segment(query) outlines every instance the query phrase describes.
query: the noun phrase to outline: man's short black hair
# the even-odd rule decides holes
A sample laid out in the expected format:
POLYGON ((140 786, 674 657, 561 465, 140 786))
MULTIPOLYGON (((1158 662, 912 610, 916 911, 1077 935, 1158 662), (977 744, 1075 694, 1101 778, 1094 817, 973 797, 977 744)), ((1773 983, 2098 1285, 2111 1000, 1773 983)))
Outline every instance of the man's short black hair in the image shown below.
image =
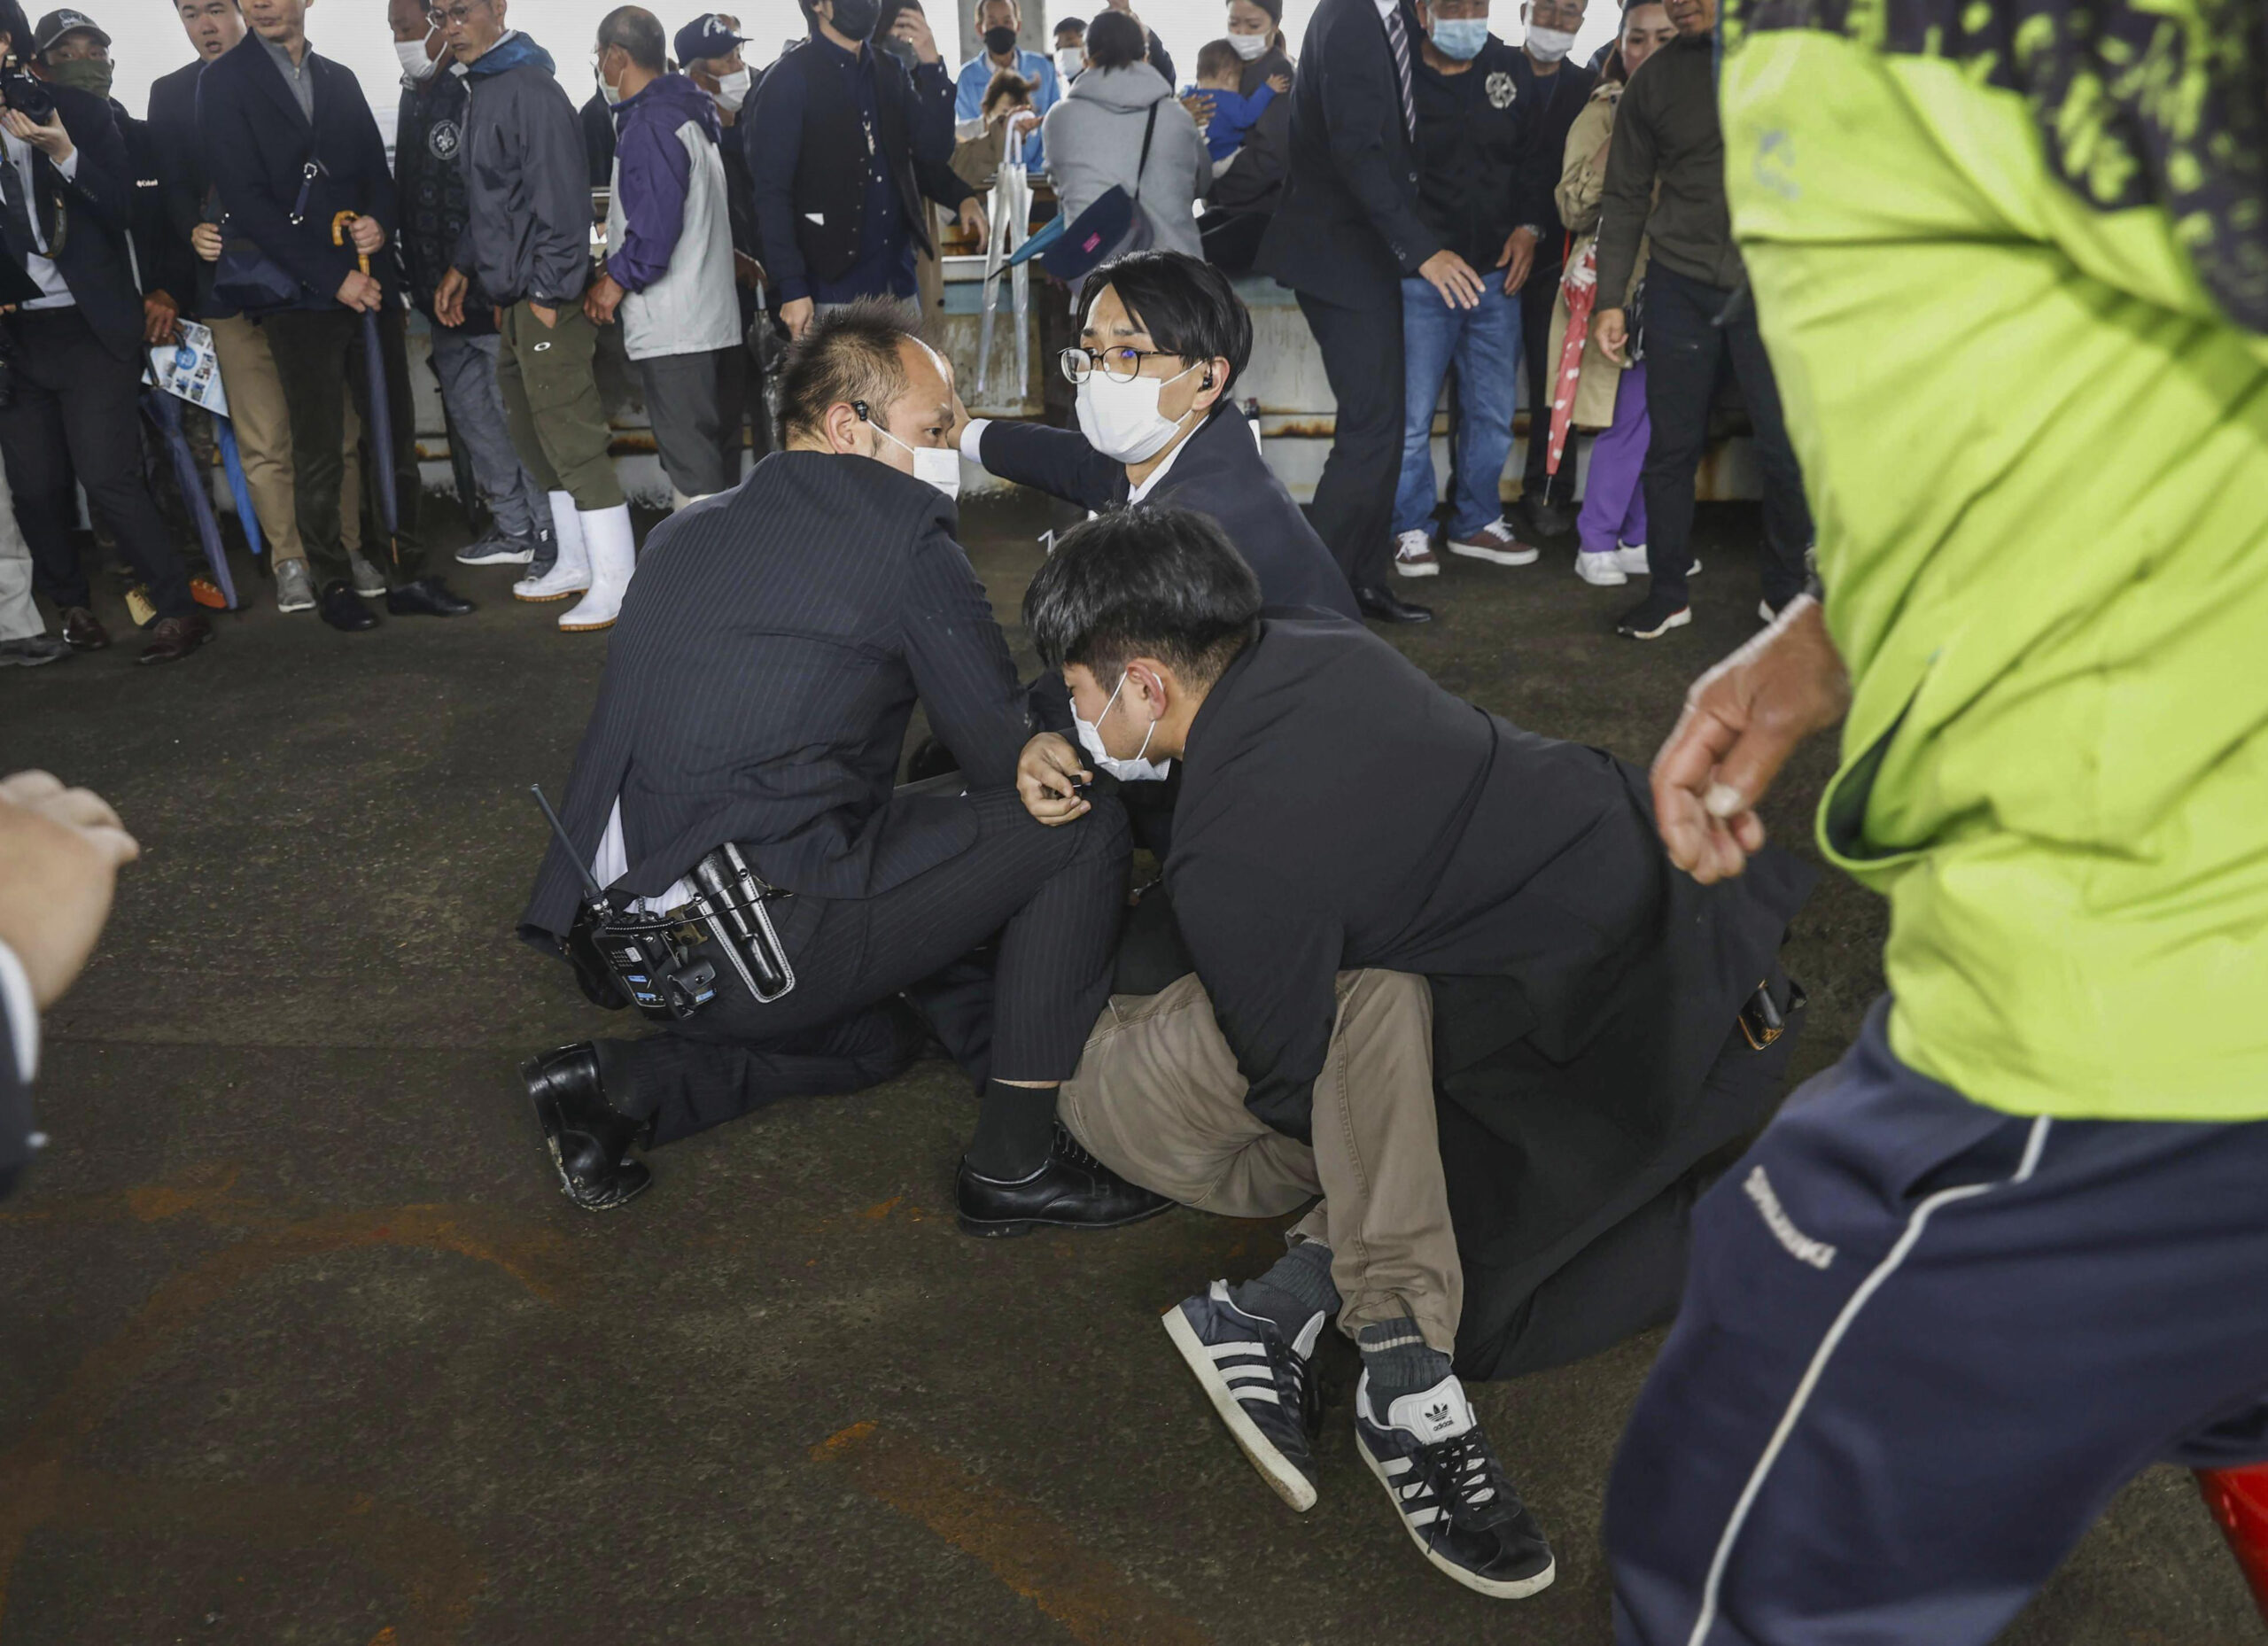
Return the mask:
POLYGON ((610 12, 600 23, 596 38, 601 51, 610 47, 620 47, 637 67, 657 74, 666 71, 668 43, 658 17, 641 7, 625 5, 610 12))
POLYGON ((1177 251, 1150 250, 1129 253, 1104 263, 1089 276, 1084 287, 1079 321, 1083 329, 1103 287, 1109 286, 1160 351, 1191 360, 1222 358, 1229 362, 1228 378, 1219 385, 1223 394, 1249 361, 1253 337, 1251 316, 1230 280, 1219 268, 1198 258, 1177 251))
POLYGON ((1103 70, 1129 66, 1146 59, 1147 43, 1144 27, 1129 13, 1107 10, 1091 20, 1085 37, 1086 55, 1092 68, 1103 70))
POLYGON ((1086 31, 1086 24, 1084 19, 1069 17, 1059 20, 1053 27, 1053 37, 1060 40, 1066 35, 1074 35, 1084 40, 1086 31))
POLYGON ((905 394, 910 383, 900 351, 913 336, 896 305, 869 298, 819 315, 789 349, 781 380, 781 421, 786 436, 822 437, 827 412, 835 404, 866 401, 876 423, 884 422, 888 408, 905 394))
POLYGON ((1209 686, 1254 637, 1262 599, 1257 577, 1211 517, 1188 509, 1143 505, 1095 517, 1067 532, 1028 588, 1022 609, 1023 624, 1045 665, 1052 670, 1076 663, 1101 679, 1115 679, 1135 656, 1153 656, 1168 664, 1189 685, 1209 686))

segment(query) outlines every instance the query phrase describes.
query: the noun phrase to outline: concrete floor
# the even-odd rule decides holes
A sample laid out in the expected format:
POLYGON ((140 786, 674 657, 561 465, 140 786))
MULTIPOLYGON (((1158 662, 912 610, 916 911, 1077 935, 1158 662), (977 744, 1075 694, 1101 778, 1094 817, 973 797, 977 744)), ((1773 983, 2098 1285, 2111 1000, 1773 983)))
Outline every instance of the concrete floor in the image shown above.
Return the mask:
MULTIPOLYGON (((1254 1272, 1278 1249, 1275 1227, 1177 1213, 1118 1234, 980 1244, 952 1229, 949 1174, 974 1106, 942 1064, 858 1098, 788 1105, 660 1153, 654 1192, 619 1215, 579 1215, 559 1198, 514 1079, 528 1052, 614 1026, 509 932, 545 838, 525 785, 563 788, 604 649, 505 596, 509 572, 459 574, 479 614, 344 637, 261 603, 186 666, 138 671, 126 648, 0 677, 0 769, 41 765, 107 793, 144 842, 95 964, 50 1018, 41 1092, 54 1145, 27 1191, 0 1213, 0 1646, 672 1642, 1324 1643, 1494 1639, 1586 1646, 1610 1639, 1599 1500, 1616 1437, 1658 1339, 1477 1395, 1493 1435, 1558 1549, 1558 1583, 1527 1603, 1484 1602, 1432 1573, 1407 1542, 1350 1446, 1351 1351, 1332 1340, 1322 1503, 1304 1518, 1283 1508, 1225 1440, 1154 1320, 1208 1276, 1254 1272)), ((1753 628, 1752 514, 1706 509, 1695 626, 1649 648, 1607 633, 1622 594, 1581 586, 1558 554, 1517 572, 1456 563, 1424 591, 1444 620, 1393 638, 1449 687, 1533 727, 1648 757, 1691 674, 1753 628)), ((2159 1470, 2132 1485, 2009 1636, 2034 1646, 2204 1645, 2267 1639, 2186 1476, 2159 1470)), ((1818 1003, 1805 1073, 1832 1058, 1879 987, 1880 905, 1832 879, 1803 916, 1790 962, 1818 1003)), ((1013 618, 1048 511, 1029 501, 971 507, 965 529, 1003 617, 1013 618)), ((1770 821, 1795 842, 1829 766, 1821 748, 1790 773, 1770 821)))

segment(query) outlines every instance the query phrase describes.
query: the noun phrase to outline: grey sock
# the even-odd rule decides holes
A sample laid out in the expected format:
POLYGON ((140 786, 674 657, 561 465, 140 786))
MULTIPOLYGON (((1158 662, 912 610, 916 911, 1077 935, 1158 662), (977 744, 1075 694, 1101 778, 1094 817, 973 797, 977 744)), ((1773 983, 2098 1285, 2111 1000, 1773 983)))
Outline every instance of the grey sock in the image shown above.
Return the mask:
POLYGON ((1317 1313, 1335 1315, 1341 1300, 1331 1277, 1332 1254, 1327 1246, 1309 1239, 1294 1245, 1264 1276, 1231 1287, 1231 1298, 1240 1309, 1274 1323, 1287 1340, 1295 1339, 1317 1313))
POLYGON ((1452 1374, 1449 1355, 1427 1346, 1414 1320, 1377 1323, 1361 1329, 1357 1342, 1370 1382, 1369 1403, 1372 1416, 1382 1421, 1394 1399, 1433 1388, 1452 1374))

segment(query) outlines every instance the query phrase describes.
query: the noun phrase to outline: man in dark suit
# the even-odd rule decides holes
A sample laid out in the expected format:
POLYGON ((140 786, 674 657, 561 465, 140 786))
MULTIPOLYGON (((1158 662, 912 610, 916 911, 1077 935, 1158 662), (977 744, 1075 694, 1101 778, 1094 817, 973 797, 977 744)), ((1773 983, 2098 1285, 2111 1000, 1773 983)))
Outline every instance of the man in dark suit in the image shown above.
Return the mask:
POLYGON ((1052 833, 1028 817, 1012 786, 1027 718, 1006 643, 954 532, 958 459, 946 442, 959 409, 944 362, 881 306, 866 304, 816 321, 788 364, 781 391, 788 450, 767 458, 739 489, 675 514, 652 537, 616 627, 601 695, 579 752, 563 811, 571 850, 554 842, 522 926, 539 943, 562 943, 575 930, 581 870, 663 913, 689 900, 682 881, 711 850, 736 842, 758 876, 788 895, 769 904, 795 981, 789 992, 759 1004, 720 955, 717 1000, 656 1037, 568 1046, 527 1066, 528 1086, 570 1198, 593 1210, 622 1203, 649 1181, 632 1144, 670 1142, 791 1093, 852 1090, 894 1074, 920 1045, 895 998, 998 934, 994 1011, 980 1115, 956 1187, 963 1227, 978 1234, 1019 1234, 1037 1223, 1112 1226, 1162 1208, 1069 1145, 1054 1124, 1056 1094, 1107 997, 1126 873, 1127 827, 1110 803, 1074 829, 1052 833), (968 793, 892 796, 891 781, 915 697, 967 775, 968 793))
POLYGON ((0 779, 0 1197, 8 1193, 43 1142, 31 1098, 39 1051, 39 1013, 66 990, 83 967, 107 918, 117 868, 138 856, 138 847, 109 804, 87 789, 67 788, 45 772, 24 771, 0 779))
MULTIPOLYGON (((144 314, 128 252, 134 193, 128 158, 106 103, 81 89, 44 87, 54 107, 36 120, 19 108, 0 111, 0 239, 20 282, 4 324, 4 355, 12 391, 0 412, 0 439, 18 520, 34 555, 42 585, 62 612, 66 641, 87 650, 108 643, 90 609, 89 587, 71 546, 71 482, 74 470, 92 509, 149 589, 159 619, 137 662, 161 663, 184 658, 212 638, 142 473, 137 400, 144 314)), ((30 28, 15 0, 0 0, 0 54, 20 59, 31 50, 30 28)))
POLYGON ((291 415, 297 517, 305 549, 322 584, 317 601, 323 620, 342 632, 369 629, 377 622, 357 594, 383 594, 392 614, 457 616, 473 609, 423 570, 424 547, 418 525, 421 494, 400 295, 389 288, 384 260, 361 273, 356 257, 372 258, 392 237, 395 191, 376 122, 353 72, 314 52, 304 31, 305 0, 272 0, 252 11, 251 33, 234 49, 206 66, 198 86, 198 114, 203 164, 236 232, 253 242, 297 288, 293 302, 262 319, 291 415), (357 591, 341 534, 343 379, 350 384, 369 439, 372 466, 391 462, 399 525, 386 553, 372 556, 385 586, 357 591), (379 451, 362 315, 375 315, 381 345, 389 446, 379 451), (334 221, 346 219, 346 244, 334 243, 334 221))
POLYGON ((1253 569, 1270 605, 1359 615, 1347 577, 1262 456, 1254 430, 1230 392, 1250 357, 1250 315, 1220 269, 1180 252, 1148 251, 1121 257, 1096 270, 1084 285, 1079 348, 1066 352, 1067 373, 1078 385, 1079 433, 1020 423, 973 419, 959 432, 960 454, 998 477, 1038 489, 1099 513, 1144 501, 1193 509, 1214 518, 1253 569))
POLYGON ((917 299, 916 253, 932 252, 930 199, 958 212, 962 229, 983 247, 988 227, 981 201, 952 171, 954 89, 926 19, 917 6, 899 9, 890 24, 890 36, 916 59, 911 73, 896 54, 870 39, 880 18, 876 0, 803 0, 811 38, 792 44, 765 74, 740 132, 749 163, 763 262, 781 321, 791 336, 800 334, 820 308, 864 298, 888 297, 913 308, 917 299))
POLYGON ((1445 248, 1419 216, 1411 64, 1424 29, 1409 0, 1324 0, 1309 28, 1293 97, 1289 176, 1254 265, 1293 290, 1320 351, 1336 404, 1334 439, 1310 510, 1368 616, 1392 622, 1429 621, 1430 609, 1399 600, 1390 589, 1392 503, 1402 456, 1404 391, 1401 280, 1422 276, 1456 308, 1472 308, 1481 298, 1482 278, 1459 254, 1445 248))
MULTIPOLYGON (((1323 1317, 1335 1314, 1365 1362, 1355 1399, 1357 1439, 1434 1564, 1480 1592, 1514 1598, 1550 1581, 1550 1553, 1485 1448, 1453 1373, 1507 1376, 1585 1355, 1667 1316, 1679 1292, 1695 1181, 1768 1116, 1782 1091, 1798 997, 1775 959, 1810 873, 1778 852, 1731 898, 1674 873, 1655 837, 1646 775, 1602 751, 1531 734, 1450 695, 1365 628, 1334 620, 1263 617, 1256 580, 1208 520, 1171 509, 1107 515, 1068 533, 1029 588, 1024 624, 1045 663, 1060 668, 1093 759, 1177 759, 1184 781, 1164 881, 1200 990, 1180 984, 1183 1014, 1115 1001, 1065 1093, 1064 1111, 1088 1147, 1134 1179, 1233 1215, 1278 1215, 1324 1194, 1298 1245, 1242 1301, 1218 1285, 1183 1304, 1171 1332, 1200 1378, 1248 1362, 1255 1386, 1298 1394, 1323 1317), (1381 972, 1426 982, 1432 1022, 1412 1032, 1381 972), (1350 1067, 1348 1040, 1398 1033, 1402 1050, 1367 1073, 1350 1067)), ((1043 821, 1076 806, 1059 780, 1070 751, 1042 738, 1026 752, 1026 797, 1043 821)), ((1240 1428, 1254 1462, 1285 1486, 1313 1476, 1300 1434, 1258 1445, 1240 1428)), ((1226 1415, 1242 1386, 1206 1385, 1226 1415)))

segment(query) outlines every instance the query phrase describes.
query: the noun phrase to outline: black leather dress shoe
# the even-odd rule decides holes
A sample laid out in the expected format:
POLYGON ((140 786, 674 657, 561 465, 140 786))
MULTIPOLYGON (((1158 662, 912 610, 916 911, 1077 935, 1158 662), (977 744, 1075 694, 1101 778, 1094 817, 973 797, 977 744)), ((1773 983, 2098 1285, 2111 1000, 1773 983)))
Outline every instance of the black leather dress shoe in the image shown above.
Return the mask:
POLYGON ((1565 506, 1551 501, 1540 491, 1525 495, 1514 504, 1524 521, 1536 536, 1550 538, 1564 536, 1573 529, 1576 523, 1574 514, 1565 506))
POLYGON ((447 617, 468 614, 475 609, 473 603, 449 591, 439 577, 428 576, 389 590, 384 597, 390 615, 428 615, 447 617))
POLYGON ((66 607, 61 612, 61 627, 64 641, 73 651, 89 651, 105 648, 111 644, 106 630, 90 609, 83 607, 66 607))
POLYGON ((625 1204, 650 1185, 650 1172, 629 1151, 651 1129, 649 1122, 618 1113, 605 1096, 595 1048, 588 1042, 553 1050, 524 1064, 520 1072, 566 1197, 583 1209, 605 1211, 625 1204))
POLYGON ((318 612, 323 622, 335 629, 344 632, 361 632, 375 627, 377 620, 357 596, 350 582, 343 578, 333 578, 324 583, 318 598, 318 612))
POLYGON ((1425 623, 1433 619, 1431 608, 1401 600, 1387 589, 1374 586, 1357 586, 1354 591, 1361 611, 1366 617, 1387 623, 1406 624, 1425 623))
POLYGON ((1047 1163, 1029 1177, 1014 1182, 989 1178, 975 1172, 964 1157, 957 1175, 956 1192, 959 1225, 964 1232, 984 1237, 1021 1236, 1038 1227, 1113 1228, 1155 1215, 1174 1204, 1169 1199, 1126 1182, 1089 1153, 1058 1124, 1047 1163))

